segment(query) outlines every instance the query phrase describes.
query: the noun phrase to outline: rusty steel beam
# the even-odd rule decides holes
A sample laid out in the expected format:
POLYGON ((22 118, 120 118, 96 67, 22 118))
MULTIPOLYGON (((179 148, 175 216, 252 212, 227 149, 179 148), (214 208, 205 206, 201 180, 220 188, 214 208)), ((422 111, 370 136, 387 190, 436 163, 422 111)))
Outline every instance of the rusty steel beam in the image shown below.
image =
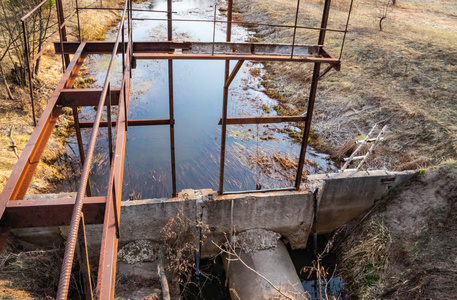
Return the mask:
MULTIPOLYGON (((228 96, 229 84, 228 86, 230 75, 230 61, 228 58, 225 62, 224 78, 223 99, 222 111, 221 126, 221 143, 220 158, 219 183, 218 194, 221 195, 223 194, 225 162, 226 142, 226 133, 228 106, 228 96)), ((227 5, 228 5, 227 14, 227 21, 226 42, 231 42, 232 22, 232 16, 233 0, 228 0, 227 5)), ((245 59, 237 59, 240 61, 245 59)))
MULTIPOLYGON (((103 228, 102 243, 100 253, 99 269, 97 278, 96 299, 112 299, 114 295, 114 290, 116 270, 117 252, 118 240, 116 234, 116 215, 120 215, 120 207, 114 207, 113 200, 107 198, 107 204, 105 210, 105 218, 103 228)), ((117 204, 120 204, 122 192, 122 182, 124 166, 124 160, 126 139, 125 120, 125 115, 123 101, 129 101, 125 99, 121 93, 118 116, 119 123, 116 126, 116 132, 114 169, 114 180, 115 194, 118 199, 117 204)), ((130 80, 125 80, 126 95, 129 97, 130 87, 130 80)), ((130 78, 129 69, 129 63, 127 63, 127 68, 123 79, 130 78)), ((107 192, 111 194, 111 189, 107 192)), ((128 55, 126 60, 129 62, 128 55)))
POLYGON ((238 61, 234 68, 230 74, 230 75, 226 81, 224 85, 224 87, 229 87, 232 82, 240 69, 242 66, 244 62, 244 60, 239 60, 241 61, 238 61))
MULTIPOLYGON (((69 226, 75 202, 75 198, 64 198, 62 199, 36 199, 17 201, 9 201, 4 214, 0 222, 1 227, 21 228, 38 227, 69 226)), ((86 224, 101 224, 103 221, 106 197, 84 197, 84 203, 83 210, 85 217, 86 224)))
POLYGON ((139 60, 147 60, 145 59, 154 60, 170 59, 181 60, 239 60, 262 61, 276 61, 299 62, 323 63, 338 64, 339 60, 335 58, 320 57, 306 56, 297 56, 292 57, 290 56, 270 55, 244 54, 242 55, 232 54, 215 55, 207 54, 146 54, 138 53, 140 54, 134 54, 134 59, 139 60))
MULTIPOLYGON (((146 42, 132 42, 133 46, 133 53, 167 53, 172 52, 177 49, 190 49, 192 44, 193 43, 187 42, 170 42, 166 41, 158 42, 146 42)), ((91 41, 86 43, 85 53, 89 54, 111 54, 115 43, 106 41, 91 41)), ((74 54, 79 45, 79 42, 63 42, 63 48, 64 54, 74 54)), ((54 49, 56 54, 61 54, 60 43, 56 42, 54 44, 54 49)), ((118 55, 122 53, 122 43, 120 43, 120 46, 117 51, 118 55)), ((124 42, 126 48, 128 42, 124 42)))
POLYGON ((279 55, 290 56, 293 49, 296 56, 318 56, 320 51, 320 46, 316 45, 304 45, 300 44, 294 45, 278 43, 260 43, 238 42, 191 42, 191 48, 182 50, 182 54, 227 54, 250 55, 254 54, 261 55, 279 55))
MULTIPOLYGON (((74 120, 74 124, 76 136, 77 137, 78 149, 80 156, 81 167, 83 167, 85 160, 84 146, 83 144, 81 132, 79 124, 79 117, 78 108, 76 107, 72 107, 73 116, 74 120)), ((86 188, 86 195, 87 197, 91 197, 90 183, 88 181, 88 184, 86 188)))
POLYGON ((274 192, 293 191, 297 189, 294 187, 286 187, 284 188, 275 188, 258 190, 254 190, 236 191, 228 191, 223 193, 222 195, 234 195, 250 193, 261 193, 274 192))
MULTIPOLYGON (((269 116, 267 117, 261 116, 259 117, 230 117, 226 119, 226 124, 229 125, 255 124, 281 123, 286 122, 306 122, 307 119, 306 116, 269 116)), ((221 118, 218 124, 218 125, 222 125, 222 120, 221 118)))
MULTIPOLYGON (((295 185, 296 190, 299 190, 300 188, 303 172, 303 168, 305 160, 308 141, 311 125, 312 116, 313 112, 320 74, 320 70, 321 64, 317 62, 314 65, 311 85, 308 103, 307 112, 307 118, 304 130, 303 131, 303 136, 298 165, 296 176, 295 185)), ((321 28, 326 28, 327 26, 330 8, 331 4, 331 0, 325 0, 323 15, 322 14, 321 28)), ((325 41, 325 31, 321 31, 319 37, 318 44, 323 45, 325 41)))
MULTIPOLYGON (((118 53, 121 31, 125 23, 121 21, 120 26, 117 34, 115 43, 108 66, 105 79, 96 114, 95 113, 94 125, 92 129, 88 145, 86 159, 81 174, 81 178, 71 219, 69 231, 62 265, 57 292, 57 299, 62 300, 67 299, 70 284, 71 274, 77 239, 77 235, 83 205, 83 198, 86 188, 88 179, 92 165, 92 161, 100 123, 106 98, 109 93, 110 82, 117 51, 118 53)), ((124 9, 121 15, 121 20, 124 20, 126 13, 128 1, 126 1, 124 5, 124 9)), ((121 84, 125 85, 125 73, 121 84)), ((120 109, 118 119, 122 118, 121 110, 120 109)), ((113 125, 109 119, 109 126, 113 125)), ((107 197, 107 205, 109 202, 109 197, 107 197)), ((119 131, 117 131, 115 135, 119 135, 119 131)), ((109 104, 108 109, 112 108, 109 104)), ((106 208, 110 208, 108 204, 106 208)))
MULTIPOLYGON (((67 39, 66 28, 64 24, 65 20, 62 2, 62 0, 56 0, 56 6, 58 19, 60 38, 60 44, 67 41, 67 39)), ((67 68, 70 62, 69 56, 68 54, 64 54, 64 59, 65 63, 64 66, 64 70, 67 68)))
POLYGON ((85 226, 86 222, 85 221, 84 214, 81 214, 81 218, 80 225, 78 232, 78 249, 79 255, 78 255, 80 267, 81 274, 82 274, 84 290, 84 298, 87 300, 93 300, 93 293, 91 275, 87 245, 85 226))
MULTIPOLYGON (((174 124, 170 124, 170 148, 171 162, 172 184, 172 197, 177 197, 176 176, 175 148, 175 139, 174 124)), ((173 62, 170 58, 168 61, 168 68, 169 100, 169 119, 174 121, 174 97, 173 74, 173 62)), ((167 16, 168 20, 167 25, 167 32, 168 41, 172 42, 173 38, 172 33, 172 0, 167 0, 167 9, 168 11, 167 16)))
MULTIPOLYGON (((165 125, 170 125, 175 124, 175 120, 170 121, 170 119, 139 119, 135 120, 128 120, 128 126, 146 126, 165 125)), ((89 121, 83 121, 85 122, 80 122, 80 128, 92 128, 93 126, 93 122, 89 121)), ((100 123, 100 127, 106 127, 108 126, 108 122, 106 121, 101 121, 100 123)), ((116 120, 112 120, 112 125, 115 126, 116 124, 116 120)))
MULTIPOLYGON (((62 89, 60 96, 56 104, 67 107, 90 106, 97 106, 103 89, 62 89)), ((120 89, 111 89, 111 105, 118 105, 119 99, 120 89)), ((107 102, 104 103, 107 105, 107 102)))
POLYGON ((56 88, 49 100, 47 105, 37 125, 29 139, 4 188, 0 197, 0 217, 2 216, 7 204, 8 200, 20 200, 24 197, 39 161, 58 118, 63 108, 56 105, 60 92, 64 88, 70 88, 73 84, 77 74, 84 61, 84 55, 83 51, 86 44, 82 43, 56 88))
POLYGON ((325 47, 321 47, 320 52, 321 50, 320 54, 324 57, 329 58, 334 60, 338 60, 338 62, 334 64, 334 66, 335 70, 339 72, 341 69, 341 62, 340 58, 337 58, 326 49, 325 47))

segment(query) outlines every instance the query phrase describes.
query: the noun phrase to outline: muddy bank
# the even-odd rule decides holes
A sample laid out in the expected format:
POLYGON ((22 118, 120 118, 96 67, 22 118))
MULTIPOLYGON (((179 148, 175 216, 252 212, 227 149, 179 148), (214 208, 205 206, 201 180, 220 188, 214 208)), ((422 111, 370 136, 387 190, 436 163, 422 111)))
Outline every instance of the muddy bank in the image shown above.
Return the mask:
MULTIPOLYGON (((457 8, 451 5, 440 5, 441 1, 429 0, 424 2, 400 3, 389 8, 387 18, 383 23, 383 31, 378 31, 379 9, 372 1, 356 1, 352 16, 344 52, 341 72, 332 71, 320 81, 313 118, 311 143, 319 150, 328 152, 336 159, 342 159, 340 148, 347 142, 365 135, 375 123, 389 126, 385 141, 378 146, 365 167, 401 170, 418 168, 439 163, 445 159, 457 157, 456 146, 457 128, 453 125, 457 119, 455 97, 456 92, 457 68, 457 26, 453 17, 457 8), (431 44, 439 44, 440 48, 430 52, 431 44)), ((310 64, 265 63, 268 72, 264 83, 270 93, 283 103, 276 108, 279 114, 287 115, 294 111, 303 112, 307 101, 312 70, 310 64)), ((293 17, 296 7, 294 2, 279 0, 266 4, 261 0, 247 1, 236 1, 239 20, 275 24, 293 24, 293 17)), ((291 43, 293 30, 260 26, 252 26, 256 39, 261 42, 274 42, 291 43)), ((301 25, 319 26, 323 1, 313 0, 300 7, 301 25)), ((339 1, 332 4, 329 27, 344 28, 349 1, 339 1)), ((341 35, 329 32, 326 39, 326 47, 335 54, 339 54, 341 35)), ((297 30, 297 43, 317 43, 317 34, 309 30, 297 30)))

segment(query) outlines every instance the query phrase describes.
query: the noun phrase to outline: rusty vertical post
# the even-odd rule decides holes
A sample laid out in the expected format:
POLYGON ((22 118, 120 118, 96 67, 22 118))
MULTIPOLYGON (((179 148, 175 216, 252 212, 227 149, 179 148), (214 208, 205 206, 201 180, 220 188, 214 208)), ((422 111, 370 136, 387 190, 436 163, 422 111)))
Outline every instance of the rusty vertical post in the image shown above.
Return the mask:
MULTIPOLYGON (((122 67, 123 81, 127 80, 124 78, 126 65, 126 61, 125 56, 126 58, 125 47, 125 20, 122 20, 121 27, 122 25, 122 67)), ((127 104, 125 100, 124 103, 125 116, 126 120, 125 125, 125 129, 127 132, 128 127, 127 104)), ((123 86, 123 90, 121 91, 123 94, 124 99, 126 99, 126 85, 124 82, 123 86)))
MULTIPOLYGON (((221 123, 221 149, 220 168, 219 185, 219 189, 218 193, 221 195, 223 193, 224 175, 225 162, 226 140, 226 133, 228 102, 228 92, 229 86, 225 84, 229 78, 230 66, 230 61, 226 59, 225 64, 224 89, 223 92, 223 105, 221 123)), ((228 0, 227 19, 227 23, 226 42, 231 42, 232 17, 233 0, 228 0)))
MULTIPOLYGON (((64 14, 62 4, 62 0, 56 0, 56 5, 58 21, 60 37, 61 38, 61 42, 67 42, 66 27, 61 25, 65 22, 64 14)), ((63 50, 62 53, 64 57, 65 64, 64 71, 70 62, 70 59, 68 54, 63 54, 63 50)))
POLYGON ((79 226, 78 235, 78 242, 79 262, 82 275, 83 279, 84 291, 84 295, 86 300, 92 300, 93 298, 92 286, 89 261, 87 245, 84 218, 83 213, 81 213, 81 218, 79 226))
MULTIPOLYGON (((169 108, 170 130, 170 139, 171 157, 172 179, 172 196, 177 197, 176 177, 175 148, 174 123, 174 98, 173 75, 173 60, 169 59, 168 62, 169 99, 169 108)), ((168 21, 167 25, 168 29, 168 41, 173 41, 172 32, 172 0, 167 0, 167 17, 168 21)))
POLYGON ((76 9, 77 19, 78 32, 79 42, 81 42, 81 31, 80 24, 79 9, 78 0, 75 0, 76 9))
MULTIPOLYGON (((75 128, 77 140, 79 153, 80 155, 81 166, 83 166, 85 161, 85 156, 83 143, 81 133, 79 122, 78 109, 77 107, 72 107, 73 113, 75 128)), ((86 188, 86 193, 87 197, 91 197, 91 193, 89 179, 86 188)))
POLYGON ((32 73, 31 67, 30 65, 29 50, 28 43, 26 26, 25 22, 26 21, 21 19, 22 23, 24 42, 24 54, 27 66, 28 77, 29 83, 29 90, 31 101, 33 120, 34 126, 36 126, 37 125, 36 118, 34 102, 33 88, 32 73))
POLYGON ((292 47, 291 54, 291 58, 293 58, 294 51, 295 45, 296 34, 298 21, 299 11, 300 4, 300 0, 297 0, 297 6, 296 11, 295 22, 293 36, 292 47))
MULTIPOLYGON (((320 72, 320 63, 315 63, 313 72, 308 105, 307 110, 307 117, 303 134, 301 149, 296 177, 295 186, 296 190, 299 190, 302 178, 303 169, 306 153, 311 124, 314 105, 318 84, 320 72)), ((326 28, 327 26, 331 1, 332 0, 326 0, 325 2, 320 31, 318 45, 324 45, 325 39, 326 28)))
POLYGON ((112 132, 111 103, 111 92, 110 83, 108 83, 107 95, 107 99, 106 103, 107 107, 107 114, 108 132, 108 136, 109 152, 110 166, 112 165, 113 157, 113 149, 112 132))
MULTIPOLYGON (((128 16, 129 20, 129 37, 128 39, 130 43, 129 64, 129 74, 130 78, 132 78, 131 65, 132 65, 133 57, 133 24, 132 20, 133 16, 133 10, 132 12, 133 7, 132 4, 132 0, 126 0, 129 1, 129 12, 128 16)), ((128 123, 128 121, 126 118, 126 123, 128 123)), ((126 116, 127 114, 127 109, 126 111, 126 116)))

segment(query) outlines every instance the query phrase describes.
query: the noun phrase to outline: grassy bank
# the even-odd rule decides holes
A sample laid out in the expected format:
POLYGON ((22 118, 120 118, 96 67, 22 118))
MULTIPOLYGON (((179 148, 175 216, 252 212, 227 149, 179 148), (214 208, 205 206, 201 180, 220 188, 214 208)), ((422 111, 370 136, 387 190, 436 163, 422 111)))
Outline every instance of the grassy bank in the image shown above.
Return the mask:
MULTIPOLYGON (((331 72, 320 81, 312 127, 314 133, 311 142, 321 150, 329 153, 336 159, 342 159, 344 144, 367 133, 376 122, 390 126, 385 141, 379 146, 367 165, 372 168, 411 169, 439 163, 445 159, 457 157, 456 97, 457 89, 457 24, 455 20, 457 5, 451 0, 423 0, 399 1, 396 6, 389 7, 386 18, 383 22, 383 31, 379 30, 379 1, 363 0, 355 2, 344 52, 341 73, 331 72)), ((312 66, 308 64, 276 63, 266 63, 268 74, 264 79, 270 94, 284 103, 276 108, 280 114, 291 114, 290 104, 294 104, 298 112, 304 112, 307 101, 312 66)), ((246 21, 279 24, 293 24, 296 2, 277 0, 266 3, 260 0, 248 1, 237 1, 238 17, 246 21)), ((259 41, 291 43, 293 29, 251 27, 259 41)), ((300 25, 319 26, 323 1, 311 0, 301 3, 300 15, 302 20, 300 25)), ((349 0, 333 1, 329 24, 330 28, 344 28, 349 0)), ((325 44, 335 55, 339 54, 341 34, 328 32, 325 44)), ((317 33, 308 30, 297 30, 297 43, 317 43, 317 33)))
POLYGON ((341 261, 339 265, 345 277, 350 283, 350 289, 355 299, 455 299, 457 288, 455 284, 457 277, 457 251, 455 247, 457 240, 457 219, 454 213, 457 205, 457 162, 449 161, 439 166, 422 171, 415 181, 392 192, 390 196, 377 204, 372 213, 362 221, 356 220, 346 225, 340 237, 350 236, 339 246, 341 261))

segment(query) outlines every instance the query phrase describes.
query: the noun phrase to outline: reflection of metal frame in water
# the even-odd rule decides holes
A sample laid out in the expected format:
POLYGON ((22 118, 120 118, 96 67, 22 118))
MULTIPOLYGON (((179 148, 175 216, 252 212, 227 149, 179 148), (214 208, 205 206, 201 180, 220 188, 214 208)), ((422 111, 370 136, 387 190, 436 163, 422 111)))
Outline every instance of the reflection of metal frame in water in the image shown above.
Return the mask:
MULTIPOLYGON (((297 173, 294 187, 268 190, 244 191, 230 193, 264 192, 278 190, 299 190, 301 182, 315 98, 319 79, 333 69, 339 70, 352 4, 351 0, 345 30, 327 29, 331 0, 325 0, 320 27, 298 26, 300 0, 298 0, 294 25, 264 24, 240 22, 232 20, 233 0, 227 0, 227 21, 172 19, 172 0, 167 0, 167 19, 155 19, 167 22, 168 41, 146 42, 134 42, 132 38, 133 21, 150 20, 133 18, 133 11, 146 11, 132 8, 132 0, 127 0, 123 6, 120 23, 115 42, 67 42, 66 25, 76 15, 79 33, 79 11, 83 9, 114 9, 101 7, 80 9, 76 0, 74 10, 65 18, 61 0, 56 0, 58 29, 48 40, 46 45, 51 44, 58 33, 60 40, 54 43, 56 53, 61 55, 64 74, 51 97, 0 196, 0 248, 4 247, 10 228, 54 226, 70 225, 57 299, 67 299, 71 272, 77 241, 80 255, 87 298, 93 298, 84 224, 103 224, 103 234, 96 291, 96 298, 114 298, 114 292, 117 246, 119 235, 119 221, 126 138, 128 126, 170 125, 170 144, 173 196, 177 196, 176 183, 175 158, 173 79, 173 59, 200 60, 225 60, 222 116, 219 123, 221 127, 221 150, 219 178, 219 194, 229 194, 224 191, 224 177, 227 125, 305 122, 297 173), (289 116, 232 118, 227 116, 229 87, 245 60, 260 61, 312 62, 314 66, 306 116, 289 116), (23 200, 49 138, 63 107, 72 107, 82 168, 82 175, 76 199, 57 199, 51 202, 43 200, 13 201, 23 200), (168 61, 169 103, 169 118, 163 119, 128 120, 128 114, 131 71, 137 59, 160 59, 168 61), (95 145, 100 127, 108 127, 108 143, 111 168, 106 196, 92 197, 88 180, 91 169, 95 145), (292 44, 232 43, 231 38, 232 24, 294 28, 292 44), (226 42, 173 42, 172 23, 181 21, 225 23, 226 27, 226 42), (73 89, 73 85, 87 54, 112 54, 102 89, 73 89), (334 57, 324 46, 326 31, 337 32, 343 34, 339 58, 334 57), (319 38, 316 45, 299 45, 295 43, 296 30, 301 28, 319 31, 319 38), (110 81, 115 58, 118 53, 122 54, 123 77, 120 89, 111 88, 110 81), (94 122, 79 122, 78 108, 82 106, 98 106, 94 122), (92 128, 89 144, 84 153, 80 128, 92 128), (111 106, 118 106, 117 120, 111 120, 111 106), (105 105, 107 109, 107 120, 102 122, 102 113, 105 105), (230 60, 237 60, 235 68, 230 72, 230 60), (327 68, 321 72, 321 64, 328 64, 327 68), (127 37, 124 31, 127 25, 127 37), (71 61, 68 54, 73 54, 71 61)), ((34 49, 25 49, 34 122, 36 124, 31 72, 33 65, 42 54, 46 46, 39 52, 34 49)), ((39 10, 48 0, 44 0, 21 19, 23 26, 23 34, 26 46, 28 35, 26 24, 28 18, 39 10)))

